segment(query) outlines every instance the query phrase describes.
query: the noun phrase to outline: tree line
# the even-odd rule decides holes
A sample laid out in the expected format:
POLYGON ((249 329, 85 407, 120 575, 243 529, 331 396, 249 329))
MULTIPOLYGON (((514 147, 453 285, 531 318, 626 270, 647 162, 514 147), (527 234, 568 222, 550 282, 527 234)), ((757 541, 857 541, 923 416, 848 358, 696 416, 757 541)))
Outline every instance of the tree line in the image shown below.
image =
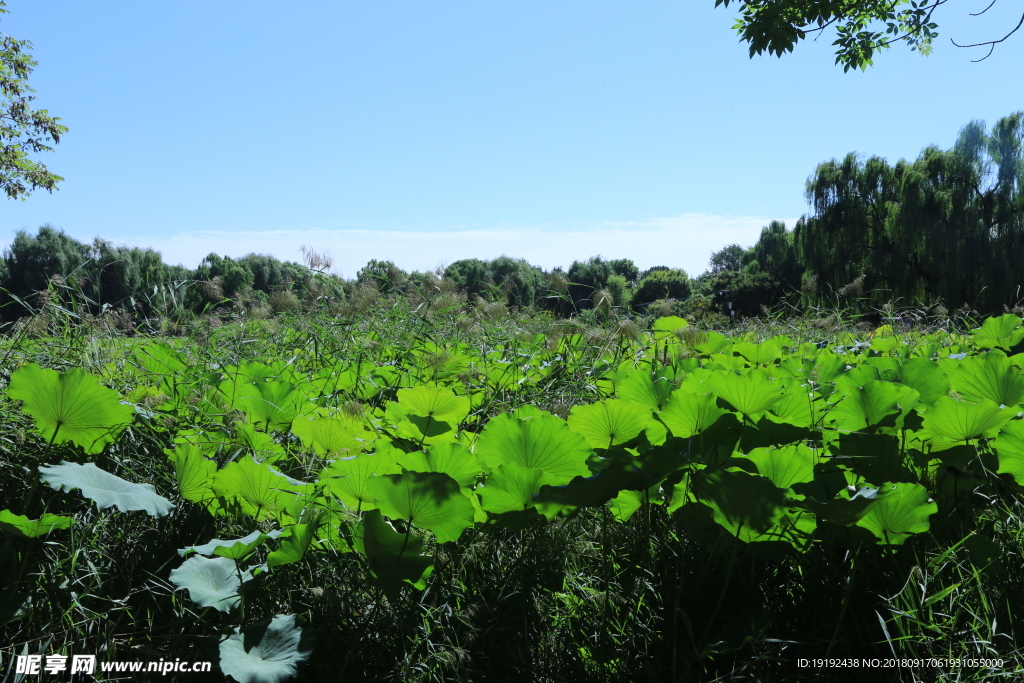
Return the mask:
POLYGON ((372 260, 349 281, 330 274, 330 259, 305 249, 304 264, 253 253, 237 259, 210 253, 196 269, 166 265, 156 251, 98 240, 85 244, 46 224, 34 235, 19 230, 0 262, 0 317, 9 322, 56 298, 95 315, 114 308, 144 315, 186 315, 246 303, 282 311, 349 299, 370 291, 378 295, 428 295, 442 286, 468 300, 499 301, 510 307, 546 310, 561 316, 641 312, 655 304, 685 315, 735 314, 752 317, 774 307, 799 313, 809 307, 858 305, 879 307, 889 302, 951 306, 998 314, 1024 300, 1024 262, 1016 257, 1024 243, 1024 111, 1000 119, 990 130, 976 120, 962 129, 952 149, 927 146, 914 162, 856 155, 819 164, 805 186, 810 211, 790 231, 782 221, 771 221, 753 246, 727 245, 712 255, 707 272, 692 278, 683 269, 660 265, 643 271, 630 259, 607 259, 597 256, 547 271, 522 259, 504 256, 491 260, 463 259, 436 273, 406 272, 391 262, 372 260))

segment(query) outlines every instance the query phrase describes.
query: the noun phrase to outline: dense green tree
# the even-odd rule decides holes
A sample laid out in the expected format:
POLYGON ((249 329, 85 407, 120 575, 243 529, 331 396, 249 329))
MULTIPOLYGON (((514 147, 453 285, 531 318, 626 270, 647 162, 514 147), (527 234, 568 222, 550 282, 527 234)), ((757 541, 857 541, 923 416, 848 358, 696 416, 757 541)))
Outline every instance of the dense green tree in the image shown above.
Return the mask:
POLYGON ((381 293, 389 293, 401 290, 408 278, 408 274, 389 260, 383 261, 372 259, 357 274, 356 281, 360 284, 375 284, 381 293))
POLYGON ((3 287, 19 297, 25 298, 33 292, 45 290, 54 276, 64 278, 76 273, 90 257, 88 246, 79 242, 65 233, 47 224, 39 228, 38 233, 34 236, 23 230, 19 230, 11 244, 4 253, 8 276, 3 287))
POLYGON ((688 275, 683 269, 668 269, 666 270, 655 270, 640 281, 632 299, 634 307, 648 304, 658 300, 669 299, 685 299, 691 295, 691 283, 688 275))
POLYGON ((827 296, 863 274, 865 291, 872 300, 885 301, 901 297, 915 301, 941 299, 955 307, 967 302, 979 310, 998 311, 1024 296, 1024 268, 1015 256, 1024 245, 1024 111, 999 120, 989 133, 980 121, 964 126, 954 147, 945 151, 934 146, 926 147, 914 163, 901 160, 893 165, 875 156, 863 161, 855 154, 819 165, 807 185, 807 197, 814 211, 794 229, 794 243, 808 276, 818 276, 818 296, 827 296))
MULTIPOLYGON (((848 0, 842 3, 831 0, 716 0, 716 6, 728 6, 735 2, 740 8, 740 17, 734 26, 743 41, 748 44, 750 57, 766 52, 779 56, 792 51, 797 43, 811 35, 815 37, 831 26, 836 27, 836 64, 843 64, 844 71, 871 66, 874 54, 899 42, 904 42, 913 50, 926 55, 931 52, 937 26, 931 15, 947 0, 848 0)), ((1002 37, 961 47, 988 46, 990 55, 995 45, 1004 41, 1024 25, 1024 15, 1020 21, 1002 37)))
POLYGON ((766 273, 785 287, 795 290, 799 288, 803 268, 799 262, 794 241, 794 233, 786 229, 785 223, 781 221, 773 221, 763 229, 758 240, 752 248, 745 253, 743 258, 744 266, 743 270, 752 273, 766 273))
POLYGON ((783 285, 768 273, 730 270, 725 270, 710 275, 702 284, 702 288, 711 298, 714 303, 714 310, 729 316, 729 302, 737 316, 746 317, 756 316, 762 314, 762 307, 770 307, 781 299, 787 292, 783 285))
POLYGON ((737 244, 730 244, 717 251, 713 252, 709 261, 709 270, 714 274, 726 271, 738 271, 742 269, 744 259, 747 249, 737 244))
MULTIPOLYGON (((5 34, 0 34, 0 102, 0 185, 9 197, 24 199, 30 191, 41 187, 51 193, 63 178, 49 171, 46 166, 29 158, 30 154, 53 150, 46 141, 56 144, 69 128, 59 123, 61 118, 51 116, 46 109, 33 109, 34 90, 28 86, 28 77, 37 63, 27 51, 33 47, 27 40, 17 40, 5 34)), ((9 13, 4 2, 0 0, 0 14, 9 13)))
POLYGON ((487 264, 483 261, 474 258, 456 261, 448 266, 445 270, 445 277, 453 281, 458 289, 464 292, 469 296, 485 296, 488 288, 487 273, 487 264))
POLYGON ((546 288, 546 280, 542 269, 529 263, 523 259, 514 259, 504 255, 487 263, 487 271, 489 280, 503 296, 505 302, 509 305, 524 307, 532 305, 536 302, 538 297, 546 288))

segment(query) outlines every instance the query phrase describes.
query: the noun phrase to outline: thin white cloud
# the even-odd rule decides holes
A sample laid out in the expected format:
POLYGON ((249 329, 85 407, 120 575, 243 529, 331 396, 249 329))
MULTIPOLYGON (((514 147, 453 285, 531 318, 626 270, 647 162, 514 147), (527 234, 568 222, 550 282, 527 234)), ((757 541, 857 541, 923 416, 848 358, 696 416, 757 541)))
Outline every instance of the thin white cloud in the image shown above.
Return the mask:
MULTIPOLYGON (((574 260, 583 260, 599 254, 606 258, 629 258, 642 268, 660 265, 683 268, 693 276, 705 271, 711 253, 733 242, 747 247, 756 241, 762 228, 773 219, 754 216, 727 216, 693 213, 641 221, 576 223, 570 227, 540 226, 504 226, 446 230, 288 229, 261 231, 215 231, 183 232, 160 238, 140 237, 128 241, 133 245, 151 247, 161 252, 165 261, 194 267, 210 252, 237 258, 253 252, 270 254, 281 260, 301 261, 300 245, 327 252, 334 258, 334 270, 351 279, 370 259, 389 260, 404 269, 425 271, 466 258, 492 259, 501 255, 522 258, 547 270, 557 266, 568 268, 574 260)), ((791 229, 796 219, 787 218, 786 225, 791 229)))

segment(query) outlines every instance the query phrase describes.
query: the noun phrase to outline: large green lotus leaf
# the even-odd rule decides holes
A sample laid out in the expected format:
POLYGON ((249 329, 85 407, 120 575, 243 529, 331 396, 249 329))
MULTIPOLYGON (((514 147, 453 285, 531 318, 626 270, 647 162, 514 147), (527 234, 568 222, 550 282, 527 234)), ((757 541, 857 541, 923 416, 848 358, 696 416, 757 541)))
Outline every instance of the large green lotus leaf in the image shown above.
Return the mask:
POLYGON ((534 496, 539 493, 541 486, 560 481, 538 469, 525 467, 515 463, 503 463, 488 475, 485 485, 477 487, 476 492, 480 498, 482 508, 488 512, 495 514, 527 509, 534 506, 534 496))
POLYGON ((745 457, 754 463, 760 475, 768 479, 777 487, 781 489, 789 489, 795 484, 812 481, 814 477, 814 466, 819 460, 818 453, 802 443, 796 443, 777 448, 757 448, 748 453, 745 457))
POLYGON ((262 425, 269 429, 287 430, 300 411, 300 406, 305 398, 292 383, 280 381, 261 381, 254 383, 242 383, 234 387, 235 393, 231 406, 245 412, 249 421, 254 424, 262 425))
POLYGON ((989 431, 998 429, 1015 417, 1016 411, 1008 408, 1002 409, 992 401, 985 399, 976 404, 956 400, 950 397, 940 397, 924 415, 924 431, 958 442, 980 437, 989 431))
POLYGON ((234 560, 241 560, 248 556, 257 546, 267 540, 278 538, 282 534, 282 530, 271 530, 267 532, 255 531, 244 537, 237 539, 213 539, 205 544, 178 549, 179 556, 185 556, 195 552, 201 555, 222 557, 234 560))
POLYGON ((483 472, 483 468, 477 457, 462 445, 453 443, 444 443, 431 446, 426 451, 396 452, 397 463, 405 470, 417 472, 438 472, 446 474, 456 480, 461 487, 470 487, 475 484, 478 476, 483 472))
POLYGON ((178 444, 172 449, 165 449, 164 452, 174 468, 180 495, 188 501, 200 504, 208 505, 214 502, 216 497, 212 489, 212 482, 217 469, 216 462, 206 457, 201 447, 195 444, 186 442, 178 444))
POLYGON ((718 407, 714 394, 707 394, 701 395, 689 393, 681 389, 673 392, 665 408, 657 414, 661 421, 665 424, 675 437, 686 438, 696 435, 713 425, 726 411, 718 407))
POLYGON ((55 529, 66 529, 70 527, 73 521, 71 517, 46 513, 36 520, 32 520, 25 516, 15 514, 9 509, 0 510, 0 532, 6 533, 25 538, 34 538, 46 534, 55 529))
POLYGON ((769 411, 777 417, 779 421, 798 427, 809 427, 816 422, 815 409, 815 395, 807 385, 794 383, 787 386, 781 399, 772 405, 769 411))
POLYGON ((411 441, 420 446, 441 443, 454 443, 458 438, 457 423, 444 421, 429 416, 425 417, 409 412, 404 405, 396 402, 389 402, 385 412, 385 417, 388 423, 394 426, 395 432, 398 437, 411 441))
POLYGON ((993 350, 982 355, 967 358, 961 361, 953 374, 952 383, 956 392, 969 401, 992 400, 996 405, 1013 406, 1024 401, 1024 375, 1018 367, 1011 364, 1010 360, 1001 351, 993 350))
POLYGON ((212 488, 216 494, 238 507, 239 512, 259 520, 275 518, 300 496, 308 492, 308 486, 294 481, 269 465, 257 462, 250 456, 246 456, 228 464, 214 475, 212 488))
POLYGON ((608 503, 614 518, 620 522, 626 522, 646 502, 660 504, 662 500, 660 486, 656 486, 646 491, 624 490, 608 503))
POLYGON ((340 416, 322 417, 299 416, 292 421, 291 431, 302 440, 303 444, 322 456, 346 456, 358 454, 375 436, 371 433, 366 431, 360 422, 340 416))
POLYGON ((927 489, 923 485, 908 483, 891 483, 887 482, 879 488, 877 494, 878 502, 869 508, 856 524, 871 531, 878 539, 878 545, 901 545, 911 534, 927 532, 930 527, 929 516, 937 512, 937 504, 930 500, 927 489))
POLYGON ((166 343, 152 343, 143 347, 134 354, 135 361, 143 368, 154 375, 171 376, 180 374, 187 370, 189 366, 187 358, 172 347, 166 343))
POLYGON ((709 356, 720 352, 724 350, 732 343, 730 339, 724 335, 714 331, 709 331, 704 334, 704 340, 691 342, 690 346, 701 354, 709 356))
POLYGON ((991 444, 998 456, 998 474, 1006 473, 1012 475, 1018 485, 1024 486, 1024 420, 1014 420, 1009 422, 1002 428, 997 437, 991 444))
POLYGON ((987 348, 998 347, 1008 351, 1012 347, 1024 340, 1024 330, 1021 326, 1022 318, 1016 315, 1008 313, 998 317, 991 317, 985 320, 981 327, 972 331, 974 343, 980 348, 987 348))
POLYGON ((949 378, 935 362, 927 358, 913 358, 902 364, 899 371, 899 379, 901 383, 918 391, 921 403, 930 406, 939 398, 948 394, 950 387, 949 378))
POLYGON ((716 372, 709 376, 705 381, 717 395, 725 400, 738 411, 748 416, 765 411, 781 398, 781 386, 778 382, 768 379, 762 372, 754 370, 745 375, 738 375, 731 372, 716 372))
POLYGON ((292 524, 283 530, 283 539, 278 549, 269 553, 267 560, 268 567, 272 568, 280 565, 293 563, 299 561, 304 555, 313 539, 317 524, 292 524))
POLYGON ((270 434, 258 430, 251 424, 242 423, 234 425, 231 442, 239 444, 246 448, 257 462, 272 464, 287 458, 288 454, 282 446, 276 442, 270 434))
POLYGON ((403 585, 408 584, 419 590, 426 588, 426 581, 433 569, 433 556, 423 554, 424 541, 410 531, 405 534, 399 533, 383 519, 380 510, 375 509, 364 512, 361 521, 354 527, 352 539, 354 549, 366 557, 370 569, 386 596, 393 601, 398 600, 403 585))
POLYGON ((83 496, 96 502, 98 509, 104 509, 116 505, 120 511, 145 510, 151 517, 164 517, 175 507, 170 501, 157 494, 155 488, 148 483, 135 484, 107 472, 90 463, 82 465, 63 461, 58 466, 39 466, 42 479, 55 490, 67 490, 80 489, 83 496))
POLYGON ((23 410, 34 418, 36 430, 49 442, 58 444, 70 441, 82 448, 88 454, 100 453, 106 445, 112 443, 133 419, 135 409, 132 405, 121 403, 118 393, 101 385, 98 379, 77 368, 61 373, 31 363, 18 369, 12 374, 7 393, 11 399, 23 401, 23 410))
POLYGON ((881 380, 881 372, 876 366, 870 365, 862 365, 853 368, 837 376, 835 380, 836 390, 840 393, 846 393, 856 388, 862 387, 871 382, 881 380))
POLYGON ((918 395, 916 391, 903 385, 879 380, 867 381, 863 386, 849 387, 842 395, 842 400, 838 402, 830 415, 835 418, 837 428, 846 431, 858 431, 875 425, 888 415, 913 408, 918 403, 918 395))
POLYGON ((736 537, 745 542, 764 540, 779 540, 770 534, 787 513, 784 504, 785 492, 766 478, 741 471, 716 470, 702 470, 699 477, 695 477, 692 489, 703 504, 712 509, 715 521, 736 537))
POLYGON ((520 419, 503 413, 491 419, 484 428, 478 439, 475 451, 480 460, 493 469, 506 462, 513 462, 523 466, 539 469, 551 475, 561 483, 566 483, 576 476, 591 476, 587 460, 593 452, 583 437, 570 429, 564 420, 552 415, 541 415, 520 419))
POLYGON ((312 650, 302 627, 295 624, 295 615, 276 615, 270 620, 237 629, 219 644, 220 664, 221 671, 240 683, 281 683, 295 676, 298 664, 308 659, 312 650))
POLYGON ((211 607, 223 612, 228 612, 239 604, 240 598, 238 591, 242 583, 253 578, 250 571, 239 573, 234 560, 223 557, 210 559, 199 555, 193 555, 180 566, 170 572, 169 580, 179 590, 188 590, 192 601, 203 607, 211 607))
POLYGON ((401 472, 401 466, 397 464, 396 459, 401 452, 388 443, 378 442, 377 451, 373 454, 363 454, 352 457, 336 459, 320 472, 320 480, 326 482, 331 493, 351 509, 370 510, 375 508, 374 496, 367 483, 372 474, 383 475, 401 472))
POLYGON ((674 388, 675 372, 671 366, 657 368, 652 372, 646 365, 628 372, 617 385, 617 397, 625 401, 629 401, 643 405, 654 411, 663 409, 669 398, 674 388))
POLYGON ((673 333, 677 330, 688 327, 689 323, 683 318, 676 316, 664 316, 658 318, 652 325, 652 330, 662 332, 673 333))
POLYGON ((879 373, 879 379, 884 381, 895 382, 899 381, 899 374, 901 365, 899 357, 887 357, 878 356, 866 358, 863 362, 864 366, 874 367, 878 369, 879 373))
POLYGON ((780 360, 782 356, 782 344, 776 339, 771 339, 759 344, 755 344, 750 342, 737 342, 733 344, 732 351, 741 355, 749 362, 756 365, 771 365, 780 360))
POLYGON ((455 395, 454 391, 447 387, 438 387, 418 386, 420 387, 399 389, 397 393, 398 402, 410 413, 422 417, 427 417, 446 422, 457 424, 464 420, 470 411, 470 402, 468 398, 455 395))
POLYGON ((458 540, 464 530, 472 526, 474 514, 472 503, 461 492, 458 482, 446 474, 434 472, 406 472, 406 473, 371 477, 367 484, 374 497, 377 508, 384 514, 391 518, 403 519, 414 525, 432 532, 440 543, 458 540))
POLYGON ((593 404, 573 406, 567 420, 569 428, 583 436, 591 447, 606 449, 632 440, 643 430, 646 422, 651 416, 651 409, 643 405, 616 399, 607 399, 593 404))

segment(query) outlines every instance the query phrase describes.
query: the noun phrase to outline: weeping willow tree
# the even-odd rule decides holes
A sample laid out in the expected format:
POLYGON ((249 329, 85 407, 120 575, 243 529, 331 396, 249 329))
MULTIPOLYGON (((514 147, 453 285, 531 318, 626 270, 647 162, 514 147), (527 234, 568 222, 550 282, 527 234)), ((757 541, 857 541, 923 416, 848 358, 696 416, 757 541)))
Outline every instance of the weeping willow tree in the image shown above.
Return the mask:
POLYGON ((893 166, 877 156, 863 161, 855 154, 819 165, 807 184, 807 198, 814 212, 795 226, 793 241, 807 278, 818 277, 817 296, 826 296, 863 276, 865 295, 875 303, 901 298, 917 301, 938 299, 956 307, 965 303, 980 311, 995 312, 1024 298, 1024 263, 1017 257, 1024 242, 1024 111, 1001 119, 988 133, 983 122, 973 122, 962 129, 954 147, 950 151, 928 146, 913 163, 901 160, 893 166))

